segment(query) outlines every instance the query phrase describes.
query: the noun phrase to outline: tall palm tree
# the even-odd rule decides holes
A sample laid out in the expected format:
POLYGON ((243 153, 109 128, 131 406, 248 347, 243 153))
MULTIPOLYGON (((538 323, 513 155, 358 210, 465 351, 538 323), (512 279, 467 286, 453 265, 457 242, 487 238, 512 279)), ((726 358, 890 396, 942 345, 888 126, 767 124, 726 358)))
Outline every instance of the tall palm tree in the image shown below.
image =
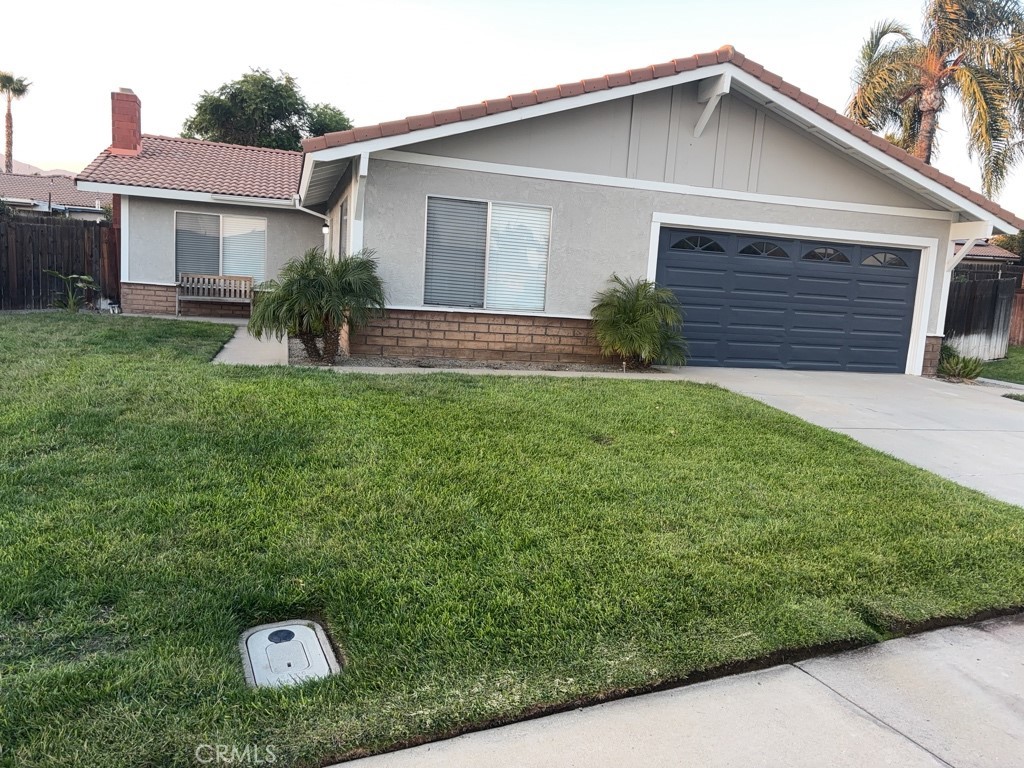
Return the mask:
POLYGON ((950 95, 956 97, 963 107, 963 118, 969 130, 968 153, 979 160, 984 194, 991 196, 1000 190, 1014 164, 1024 155, 1024 16, 1019 0, 930 0, 925 8, 922 38, 916 38, 906 25, 890 19, 876 24, 863 44, 853 77, 855 91, 847 110, 849 117, 873 131, 885 133, 887 138, 930 165, 936 150, 938 123, 950 95))
POLYGON ((19 99, 26 94, 31 84, 23 78, 15 76, 6 72, 0 72, 0 92, 6 96, 6 117, 5 121, 6 137, 5 172, 9 174, 13 172, 13 134, 12 103, 15 99, 19 99))

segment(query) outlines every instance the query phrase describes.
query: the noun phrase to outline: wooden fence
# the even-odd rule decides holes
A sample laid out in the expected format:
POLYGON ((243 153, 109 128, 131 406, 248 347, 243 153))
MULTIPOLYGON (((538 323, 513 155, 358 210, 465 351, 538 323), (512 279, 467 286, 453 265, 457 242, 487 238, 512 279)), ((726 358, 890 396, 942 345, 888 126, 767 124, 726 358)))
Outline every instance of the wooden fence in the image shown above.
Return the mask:
POLYGON ((1015 304, 1015 294, 1021 283, 1021 276, 997 277, 991 273, 982 272, 974 275, 955 273, 950 286, 945 323, 945 334, 947 342, 963 355, 988 360, 1005 358, 1010 340, 1011 317, 1015 304))
POLYGON ((77 220, 54 216, 16 216, 0 216, 0 310, 46 308, 51 306, 54 295, 62 285, 60 280, 43 272, 49 269, 65 275, 76 274, 91 275, 100 285, 99 296, 91 299, 104 298, 118 304, 120 298, 119 265, 119 230, 106 223, 77 220))

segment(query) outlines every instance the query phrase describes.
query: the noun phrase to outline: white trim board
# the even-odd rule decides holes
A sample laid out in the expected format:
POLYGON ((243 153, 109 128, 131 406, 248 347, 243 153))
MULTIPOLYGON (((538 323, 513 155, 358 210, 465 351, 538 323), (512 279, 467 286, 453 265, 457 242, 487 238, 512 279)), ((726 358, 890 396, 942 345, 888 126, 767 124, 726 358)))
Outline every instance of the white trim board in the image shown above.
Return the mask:
POLYGON ((375 153, 375 159, 402 163, 519 177, 588 184, 600 186, 663 192, 703 197, 788 206, 923 219, 952 221, 957 217, 953 212, 793 197, 654 181, 495 163, 401 151, 389 151, 375 153))
POLYGON ((928 320, 931 306, 931 295, 939 243, 937 239, 846 230, 839 230, 761 222, 756 222, 655 212, 652 217, 647 270, 648 279, 655 280, 660 234, 662 225, 721 231, 749 233, 783 237, 915 248, 921 250, 921 261, 919 267, 905 373, 915 375, 922 374, 928 320))
POLYGON ((78 181, 77 188, 84 191, 107 192, 118 195, 196 202, 203 202, 213 204, 272 208, 284 210, 300 210, 292 200, 220 195, 208 193, 101 183, 97 182, 78 181))
POLYGON ((475 314, 534 317, 557 319, 577 319, 588 320, 592 319, 590 315, 568 314, 549 312, 545 312, 510 310, 503 310, 463 307, 451 307, 432 305, 394 305, 388 304, 385 309, 392 310, 415 311, 446 313, 475 314))

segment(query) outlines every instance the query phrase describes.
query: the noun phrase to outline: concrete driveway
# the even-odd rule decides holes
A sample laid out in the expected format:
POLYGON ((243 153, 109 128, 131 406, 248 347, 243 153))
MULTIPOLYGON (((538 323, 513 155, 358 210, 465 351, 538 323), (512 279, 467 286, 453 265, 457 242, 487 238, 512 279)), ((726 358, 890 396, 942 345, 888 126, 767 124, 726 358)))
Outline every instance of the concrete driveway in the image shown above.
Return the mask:
POLYGON ((742 369, 680 368, 672 371, 682 379, 712 383, 759 400, 815 424, 846 434, 862 443, 1007 502, 1024 506, 1024 403, 1001 397, 1006 392, 1021 394, 1024 390, 983 384, 953 384, 939 380, 900 375, 742 369))

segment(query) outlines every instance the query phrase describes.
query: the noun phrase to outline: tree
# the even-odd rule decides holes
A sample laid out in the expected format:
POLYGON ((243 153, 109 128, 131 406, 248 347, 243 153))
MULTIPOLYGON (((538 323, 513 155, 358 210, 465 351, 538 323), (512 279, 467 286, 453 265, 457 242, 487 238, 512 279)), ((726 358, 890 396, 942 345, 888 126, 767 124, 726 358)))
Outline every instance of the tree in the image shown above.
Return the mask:
POLYGON ((377 272, 372 250, 365 249, 355 254, 336 259, 321 248, 311 248, 301 257, 288 262, 281 270, 280 280, 263 283, 257 293, 248 326, 250 333, 258 339, 272 334, 279 340, 287 335, 294 336, 301 342, 311 362, 324 365, 333 365, 340 348, 347 354, 348 331, 366 325, 371 318, 382 313, 385 307, 385 296, 383 284, 377 272))
POLYGON ((853 77, 855 91, 847 110, 848 117, 880 134, 929 165, 935 155, 939 120, 951 95, 962 103, 964 121, 969 129, 968 154, 980 162, 983 190, 989 197, 999 192, 1013 166, 1021 159, 1024 122, 1024 13, 1018 0, 929 0, 925 9, 922 38, 916 38, 906 25, 890 19, 874 25, 862 47, 853 77))
POLYGON ((351 124, 342 110, 327 104, 309 105, 302 95, 294 78, 285 72, 275 78, 266 70, 254 69, 237 80, 223 85, 214 91, 204 92, 195 106, 195 113, 185 121, 182 135, 187 138, 198 138, 211 141, 299 151, 302 138, 350 128, 351 124))
POLYGON ((991 238, 990 242, 1009 251, 1018 255, 1018 263, 1024 263, 1024 230, 1021 230, 1014 234, 1004 235, 998 235, 991 238))
POLYGON ((5 124, 6 138, 5 173, 13 173, 13 133, 12 102, 25 96, 32 84, 21 77, 17 77, 7 72, 0 72, 0 92, 6 96, 6 109, 5 124))
POLYGON ((682 311, 674 292, 645 279, 624 279, 614 274, 610 278, 611 286, 596 295, 592 315, 595 336, 604 356, 618 355, 626 365, 637 368, 648 368, 658 359, 670 365, 684 365, 686 361, 686 346, 680 331, 682 324, 682 311))

